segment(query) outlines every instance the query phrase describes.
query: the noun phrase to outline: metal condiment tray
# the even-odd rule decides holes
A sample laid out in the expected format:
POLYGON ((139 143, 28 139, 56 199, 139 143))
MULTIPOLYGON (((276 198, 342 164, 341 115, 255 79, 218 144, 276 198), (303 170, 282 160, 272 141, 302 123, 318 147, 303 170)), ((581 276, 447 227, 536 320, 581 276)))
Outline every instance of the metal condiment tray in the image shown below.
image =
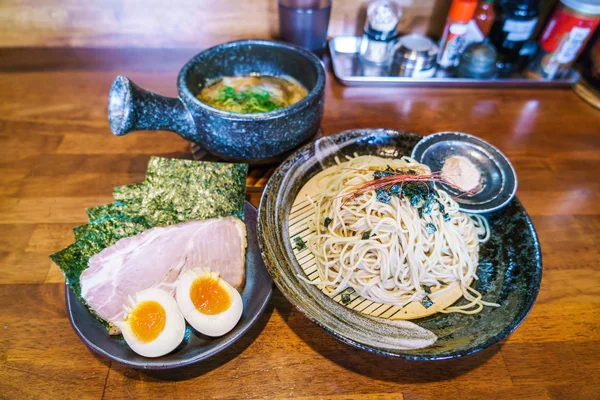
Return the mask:
POLYGON ((476 87, 481 88, 485 87, 538 88, 569 88, 579 80, 579 74, 573 70, 569 71, 568 76, 558 80, 536 79, 520 76, 512 78, 482 79, 472 79, 448 77, 436 77, 424 78, 389 76, 389 67, 380 66, 360 61, 358 56, 361 38, 352 36, 343 36, 330 39, 329 44, 334 75, 345 86, 377 86, 400 87, 476 87))

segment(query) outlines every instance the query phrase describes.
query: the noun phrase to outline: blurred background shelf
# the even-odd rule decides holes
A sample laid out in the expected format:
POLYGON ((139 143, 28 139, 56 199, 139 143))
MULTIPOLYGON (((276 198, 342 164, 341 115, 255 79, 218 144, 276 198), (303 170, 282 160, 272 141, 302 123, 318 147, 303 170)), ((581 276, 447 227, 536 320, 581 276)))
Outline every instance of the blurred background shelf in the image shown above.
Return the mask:
POLYGON ((359 58, 359 52, 361 37, 349 36, 341 36, 330 39, 329 46, 334 75, 343 85, 350 86, 422 87, 466 87, 489 88, 569 88, 579 80, 579 74, 573 70, 563 79, 548 80, 544 79, 536 79, 525 76, 517 76, 509 78, 483 79, 472 79, 448 77, 437 77, 425 78, 389 76, 389 66, 384 66, 362 62, 359 58))

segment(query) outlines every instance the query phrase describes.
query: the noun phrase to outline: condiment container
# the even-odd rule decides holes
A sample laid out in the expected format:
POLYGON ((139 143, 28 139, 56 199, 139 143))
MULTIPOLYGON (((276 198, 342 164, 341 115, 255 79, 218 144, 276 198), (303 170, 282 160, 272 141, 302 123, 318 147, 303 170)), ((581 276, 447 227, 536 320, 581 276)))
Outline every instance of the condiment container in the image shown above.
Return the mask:
POLYGON ((462 78, 483 79, 490 79, 496 76, 496 66, 497 52, 493 45, 486 40, 486 41, 478 43, 473 43, 467 46, 461 55, 457 71, 457 76, 462 78))
POLYGON ((432 77, 436 72, 435 60, 439 50, 436 44, 429 38, 423 35, 417 34, 409 34, 399 38, 393 52, 393 60, 390 74, 393 76, 410 77, 432 77))
POLYGON ((569 69, 597 27, 600 21, 600 0, 561 0, 554 13, 545 28, 539 40, 539 50, 529 67, 529 71, 534 75, 546 79, 553 79, 562 77, 569 69))
POLYGON ((394 43, 394 39, 398 36, 397 27, 399 21, 402 14, 402 10, 395 1, 385 0, 378 0, 373 2, 368 6, 366 19, 359 54, 361 60, 377 64, 382 64, 389 63, 391 50, 394 43))
POLYGON ((496 14, 494 7, 494 0, 480 0, 474 14, 473 19, 479 31, 484 38, 488 36, 494 23, 496 14))
POLYGON ((472 19, 467 23, 467 31, 465 37, 466 46, 472 43, 482 42, 489 34, 494 23, 495 17, 494 0, 480 0, 478 3, 472 19))
POLYGON ((453 0, 451 5, 446 23, 440 43, 440 51, 437 58, 438 64, 444 68, 452 67, 458 65, 459 56, 465 46, 465 36, 467 32, 467 24, 473 17, 477 4, 477 0, 453 0))
POLYGON ((509 73, 515 71, 521 57, 520 51, 526 42, 530 39, 533 34, 538 21, 539 9, 538 11, 539 0, 503 0, 499 6, 496 19, 489 36, 498 53, 498 61, 497 66, 502 73, 509 73))

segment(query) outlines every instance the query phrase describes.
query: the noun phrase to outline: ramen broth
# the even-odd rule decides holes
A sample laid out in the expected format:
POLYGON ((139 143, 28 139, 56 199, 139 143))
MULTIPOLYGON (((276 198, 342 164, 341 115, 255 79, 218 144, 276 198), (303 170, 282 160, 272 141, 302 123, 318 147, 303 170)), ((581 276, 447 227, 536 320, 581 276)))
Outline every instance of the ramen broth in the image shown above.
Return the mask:
POLYGON ((240 113, 257 113, 268 112, 292 105, 305 97, 308 93, 306 89, 296 81, 287 77, 261 76, 235 76, 231 77, 224 77, 220 80, 202 89, 197 98, 203 102, 213 107, 223 110, 240 113))

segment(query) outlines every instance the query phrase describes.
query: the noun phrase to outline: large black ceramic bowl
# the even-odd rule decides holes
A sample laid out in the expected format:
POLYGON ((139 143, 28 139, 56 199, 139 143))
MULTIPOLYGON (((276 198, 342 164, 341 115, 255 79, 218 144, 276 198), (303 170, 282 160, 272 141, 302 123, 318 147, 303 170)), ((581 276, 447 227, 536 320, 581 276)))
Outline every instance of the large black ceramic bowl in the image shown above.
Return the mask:
POLYGON ((219 45, 203 51, 190 60, 181 70, 178 80, 179 98, 169 98, 142 89, 124 76, 117 77, 112 86, 109 96, 108 114, 111 130, 115 135, 120 136, 136 130, 172 130, 186 139, 199 144, 213 154, 226 160, 254 164, 266 164, 285 158, 290 152, 314 136, 318 131, 324 107, 325 71, 319 59, 308 51, 293 45, 268 40, 242 40, 219 45), (205 86, 214 82, 224 76, 235 76, 254 74, 277 76, 288 76, 300 82, 308 91, 308 95, 300 101, 290 106, 266 113, 252 114, 240 114, 217 109, 202 102, 196 97, 205 86))
POLYGON ((289 157, 275 172, 264 191, 259 209, 258 232, 262 255, 268 270, 276 284, 289 301, 310 319, 336 338, 353 346, 380 354, 412 360, 436 360, 460 357, 477 352, 506 338, 524 319, 534 304, 540 286, 542 270, 540 246, 532 223, 520 202, 515 198, 505 208, 485 215, 491 226, 491 239, 480 247, 477 288, 487 301, 499 303, 499 308, 486 307, 477 315, 441 314, 412 321, 432 332, 439 338, 432 346, 415 350, 403 350, 396 345, 402 341, 401 330, 395 327, 393 322, 363 315, 333 301, 314 286, 305 283, 297 277, 304 273, 293 254, 288 232, 288 218, 293 202, 303 185, 318 172, 335 164, 334 156, 371 155, 396 158, 410 153, 422 136, 407 132, 378 129, 357 129, 322 138, 300 149, 289 157))

